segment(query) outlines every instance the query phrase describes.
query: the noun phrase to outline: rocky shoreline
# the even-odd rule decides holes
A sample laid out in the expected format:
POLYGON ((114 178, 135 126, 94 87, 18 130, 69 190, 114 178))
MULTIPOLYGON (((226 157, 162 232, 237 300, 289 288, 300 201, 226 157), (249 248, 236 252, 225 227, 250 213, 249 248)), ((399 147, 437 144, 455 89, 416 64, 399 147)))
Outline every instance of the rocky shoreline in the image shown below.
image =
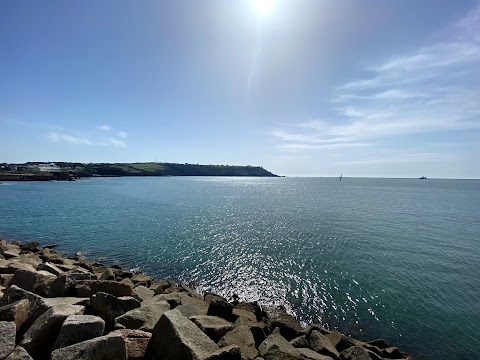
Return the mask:
POLYGON ((167 280, 158 280, 144 274, 125 270, 117 266, 108 267, 80 256, 68 259, 47 246, 42 247, 36 242, 21 244, 0 239, 0 360, 45 360, 89 359, 98 360, 155 360, 159 359, 238 360, 301 360, 352 360, 413 359, 382 339, 365 342, 357 340, 315 324, 302 328, 297 320, 282 308, 264 307, 237 299, 230 301, 212 293, 200 294, 190 287, 167 280))

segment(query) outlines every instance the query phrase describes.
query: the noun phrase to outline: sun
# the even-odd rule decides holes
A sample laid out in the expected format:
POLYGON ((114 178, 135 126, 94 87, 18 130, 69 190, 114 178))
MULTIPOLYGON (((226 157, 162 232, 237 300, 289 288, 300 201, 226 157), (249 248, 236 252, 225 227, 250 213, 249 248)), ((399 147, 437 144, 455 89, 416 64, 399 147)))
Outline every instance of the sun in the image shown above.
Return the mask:
POLYGON ((270 12, 273 8, 275 1, 276 0, 252 0, 255 8, 260 15, 264 15, 270 12))

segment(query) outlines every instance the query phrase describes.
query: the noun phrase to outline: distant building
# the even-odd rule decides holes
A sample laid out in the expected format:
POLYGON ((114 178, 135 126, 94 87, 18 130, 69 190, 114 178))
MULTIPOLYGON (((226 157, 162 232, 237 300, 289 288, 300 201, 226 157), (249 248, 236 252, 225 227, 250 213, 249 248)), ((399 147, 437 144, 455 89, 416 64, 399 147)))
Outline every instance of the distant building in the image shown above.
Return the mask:
POLYGON ((57 171, 61 170, 59 166, 54 163, 45 163, 41 164, 38 164, 37 167, 39 171, 46 172, 50 172, 57 171))

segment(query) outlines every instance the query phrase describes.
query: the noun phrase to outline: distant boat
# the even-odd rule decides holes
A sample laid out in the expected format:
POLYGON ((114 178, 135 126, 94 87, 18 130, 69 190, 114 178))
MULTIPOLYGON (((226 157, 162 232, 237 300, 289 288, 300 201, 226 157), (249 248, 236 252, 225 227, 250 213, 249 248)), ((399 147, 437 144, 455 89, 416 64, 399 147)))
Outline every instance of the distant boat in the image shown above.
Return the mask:
POLYGON ((340 182, 342 179, 342 175, 341 173, 339 180, 340 182))
POLYGON ((423 176, 418 179, 427 179, 427 177, 423 176))

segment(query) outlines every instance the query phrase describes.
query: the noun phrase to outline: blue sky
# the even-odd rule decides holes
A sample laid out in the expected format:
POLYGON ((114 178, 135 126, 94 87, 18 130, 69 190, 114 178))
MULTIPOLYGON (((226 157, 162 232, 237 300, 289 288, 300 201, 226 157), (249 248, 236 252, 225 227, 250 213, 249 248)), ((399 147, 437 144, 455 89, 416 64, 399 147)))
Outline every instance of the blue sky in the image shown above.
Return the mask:
POLYGON ((211 0, 140 1, 97 1, 2 1, 0 5, 0 162, 54 161, 107 162, 157 161, 217 164, 261 165, 275 173, 290 176, 347 176, 480 178, 480 168, 477 158, 480 154, 480 1, 398 0, 350 0, 340 1, 314 0, 272 0, 271 11, 260 13, 254 0, 231 1, 211 0))

